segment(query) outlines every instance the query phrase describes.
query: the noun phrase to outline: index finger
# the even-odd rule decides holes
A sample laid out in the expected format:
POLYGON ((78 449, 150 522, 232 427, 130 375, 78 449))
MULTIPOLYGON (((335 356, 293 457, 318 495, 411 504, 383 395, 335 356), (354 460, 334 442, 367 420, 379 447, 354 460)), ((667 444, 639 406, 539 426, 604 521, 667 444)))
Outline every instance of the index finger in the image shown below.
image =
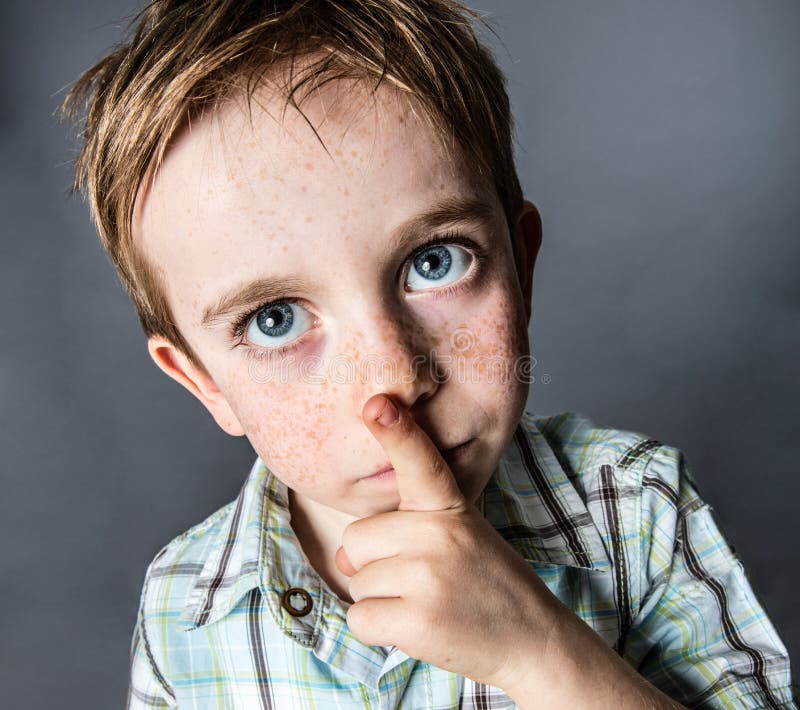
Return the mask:
POLYGON ((460 508, 466 507, 466 501, 449 466, 428 436, 415 421, 408 410, 397 405, 388 395, 380 394, 369 399, 362 410, 364 422, 382 446, 394 468, 400 501, 399 510, 413 510, 424 511, 460 508))

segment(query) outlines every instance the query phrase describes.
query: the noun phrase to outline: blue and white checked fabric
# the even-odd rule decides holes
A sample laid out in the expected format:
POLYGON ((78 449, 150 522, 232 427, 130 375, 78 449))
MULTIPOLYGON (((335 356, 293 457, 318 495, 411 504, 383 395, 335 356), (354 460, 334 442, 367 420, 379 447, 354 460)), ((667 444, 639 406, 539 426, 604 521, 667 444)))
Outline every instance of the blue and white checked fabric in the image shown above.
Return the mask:
MULTIPOLYGON (((636 433, 596 427, 583 416, 568 412, 547 416, 525 414, 478 503, 485 517, 538 574, 545 584, 644 677, 688 708, 793 708, 788 653, 749 583, 741 563, 726 542, 707 504, 702 501, 682 451, 636 433)), ((287 489, 258 458, 237 498, 166 545, 147 568, 132 644, 128 708, 232 709, 419 708, 514 708, 516 704, 502 691, 408 657, 399 648, 367 647, 353 636, 346 625, 347 604, 341 601, 311 567, 291 527, 287 489)))

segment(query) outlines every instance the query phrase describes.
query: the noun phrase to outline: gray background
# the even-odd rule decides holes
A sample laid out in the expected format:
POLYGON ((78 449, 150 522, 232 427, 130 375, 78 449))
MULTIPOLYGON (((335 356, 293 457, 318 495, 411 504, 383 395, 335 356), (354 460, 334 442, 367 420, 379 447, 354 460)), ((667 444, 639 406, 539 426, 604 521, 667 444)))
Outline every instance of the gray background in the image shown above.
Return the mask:
MULTIPOLYGON (((508 73, 518 123, 519 167, 526 194, 540 206, 545 234, 534 291, 533 353, 538 360, 529 408, 538 413, 577 409, 601 424, 640 431, 682 448, 794 659, 800 658, 800 621, 795 611, 800 560, 796 531, 800 479, 796 465, 799 321, 800 81, 800 4, 794 0, 515 2, 482 0, 472 6, 492 12, 503 41, 498 58, 508 73)), ((65 194, 70 177, 68 129, 52 115, 66 87, 119 37, 123 19, 139 6, 130 0, 2 4, 0 131, 3 214, 0 246, 2 446, 0 680, 6 707, 120 707, 127 687, 129 643, 145 567, 159 547, 236 496, 254 456, 246 440, 227 437, 193 398, 151 364, 135 315, 94 235, 84 205, 65 194)))

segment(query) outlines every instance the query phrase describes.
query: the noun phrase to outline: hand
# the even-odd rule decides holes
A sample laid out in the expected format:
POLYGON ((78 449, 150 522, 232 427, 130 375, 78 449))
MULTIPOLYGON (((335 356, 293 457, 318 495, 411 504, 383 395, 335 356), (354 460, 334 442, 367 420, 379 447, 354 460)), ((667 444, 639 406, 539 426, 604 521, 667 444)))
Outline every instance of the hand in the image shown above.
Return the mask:
POLYGON ((346 529, 335 559, 340 570, 350 577, 349 592, 354 602, 347 614, 348 625, 357 638, 369 645, 396 645, 411 657, 508 691, 521 674, 529 679, 535 670, 535 658, 543 654, 550 634, 565 608, 547 589, 531 568, 464 497, 445 459, 408 412, 395 406, 389 396, 377 395, 364 404, 363 421, 383 447, 394 468, 400 500, 399 509, 354 521, 346 529), (385 427, 376 419, 385 409, 398 413, 395 422, 385 427))

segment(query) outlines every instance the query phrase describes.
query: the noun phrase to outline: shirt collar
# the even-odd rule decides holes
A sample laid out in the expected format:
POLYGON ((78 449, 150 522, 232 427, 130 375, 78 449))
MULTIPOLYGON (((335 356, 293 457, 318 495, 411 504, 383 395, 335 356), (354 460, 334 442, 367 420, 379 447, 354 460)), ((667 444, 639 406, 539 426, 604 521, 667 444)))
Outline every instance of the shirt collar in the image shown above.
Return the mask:
POLYGON ((210 538, 207 555, 202 570, 193 585, 177 624, 178 630, 188 630, 214 622, 226 615, 248 591, 259 586, 263 570, 264 524, 270 507, 280 509, 280 502, 272 497, 268 485, 272 477, 270 471, 258 456, 236 499, 229 506, 229 513, 221 519, 219 526, 209 531, 210 538))
MULTIPOLYGON (((323 611, 332 612, 332 593, 311 567, 290 525, 287 488, 258 457, 229 513, 213 532, 206 561, 190 592, 177 624, 178 630, 188 630, 212 623, 228 614, 248 591, 260 586, 276 624, 288 635, 305 645, 314 646, 325 621, 323 611), (281 605, 282 596, 290 587, 300 587, 308 591, 313 601, 313 612, 306 617, 291 616, 281 605)), ((606 572, 611 564, 597 528, 583 501, 532 417, 526 415, 522 419, 477 504, 487 519, 524 559, 537 564, 566 566, 606 572)))

